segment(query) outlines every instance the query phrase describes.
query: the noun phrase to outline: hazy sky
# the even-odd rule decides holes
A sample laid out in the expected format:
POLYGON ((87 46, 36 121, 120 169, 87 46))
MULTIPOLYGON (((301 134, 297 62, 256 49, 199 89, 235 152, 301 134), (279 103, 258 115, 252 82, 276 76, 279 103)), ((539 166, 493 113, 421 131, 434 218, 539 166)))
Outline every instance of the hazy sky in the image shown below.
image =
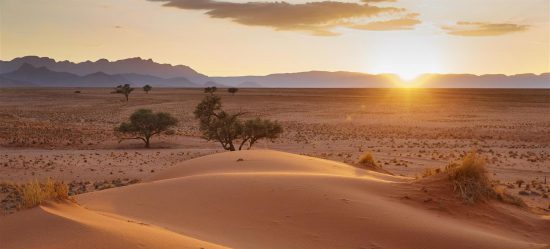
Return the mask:
POLYGON ((133 57, 151 58, 158 62, 187 65, 210 76, 257 75, 280 72, 292 72, 313 70, 350 71, 373 73, 397 73, 406 78, 422 73, 434 72, 445 73, 503 73, 508 74, 550 72, 550 0, 379 0, 314 2, 302 1, 276 2, 255 2, 226 0, 0 0, 0 59, 5 60, 27 55, 48 56, 58 60, 84 61, 105 58, 112 60, 133 57))

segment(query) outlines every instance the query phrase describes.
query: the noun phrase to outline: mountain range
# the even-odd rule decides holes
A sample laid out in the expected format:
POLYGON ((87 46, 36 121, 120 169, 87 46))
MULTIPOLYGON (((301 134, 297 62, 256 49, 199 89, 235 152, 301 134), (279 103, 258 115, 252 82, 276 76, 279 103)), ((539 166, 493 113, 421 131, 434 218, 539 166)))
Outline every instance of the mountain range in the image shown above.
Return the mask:
MULTIPOLYGON (((319 71, 273 74, 261 76, 210 77, 200 73, 185 65, 173 65, 156 63, 150 59, 146 60, 138 57, 114 61, 104 59, 76 63, 68 61, 57 61, 48 57, 26 56, 7 61, 0 61, 0 87, 111 87, 121 84, 131 84, 135 86, 142 86, 146 84, 158 87, 198 87, 213 86, 222 87, 235 86, 245 88, 272 87, 291 88, 357 88, 374 87, 379 88, 394 87, 398 77, 392 74, 370 74, 351 72, 335 72, 319 71)), ((538 74, 521 74, 508 76, 501 74, 482 75, 464 74, 426 74, 420 78, 423 87, 442 88, 550 88, 550 73, 538 74)))

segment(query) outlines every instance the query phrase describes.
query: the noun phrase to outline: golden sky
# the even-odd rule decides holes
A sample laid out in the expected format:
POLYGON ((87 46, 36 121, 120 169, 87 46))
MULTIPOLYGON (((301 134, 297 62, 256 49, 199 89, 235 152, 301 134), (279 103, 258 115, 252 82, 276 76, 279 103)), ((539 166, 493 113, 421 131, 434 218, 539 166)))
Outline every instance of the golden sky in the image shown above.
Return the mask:
POLYGON ((83 61, 104 58, 111 60, 133 57, 151 58, 158 62, 187 65, 202 73, 212 76, 251 75, 315 70, 364 72, 369 73, 395 73, 408 78, 424 73, 472 73, 476 74, 499 73, 509 74, 550 72, 550 0, 379 0, 310 2, 306 1, 272 2, 257 2, 224 0, 0 0, 0 59, 5 60, 27 55, 47 56, 59 60, 83 61))

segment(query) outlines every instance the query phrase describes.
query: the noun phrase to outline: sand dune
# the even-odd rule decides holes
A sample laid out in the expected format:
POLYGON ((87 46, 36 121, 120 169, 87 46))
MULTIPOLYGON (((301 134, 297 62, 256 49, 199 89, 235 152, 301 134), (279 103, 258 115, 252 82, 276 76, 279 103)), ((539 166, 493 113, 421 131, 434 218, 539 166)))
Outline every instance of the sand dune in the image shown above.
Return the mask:
MULTIPOLYGON (((432 210, 434 201, 423 206, 423 201, 415 201, 423 193, 417 188, 430 182, 412 183, 410 179, 361 170, 341 163, 280 152, 255 150, 223 153, 190 160, 156 175, 145 183, 80 195, 76 198, 82 207, 68 204, 53 204, 22 212, 0 219, 0 230, 5 248, 135 248, 214 248, 222 246, 234 248, 500 248, 545 248, 550 241, 544 234, 550 231, 549 220, 512 207, 496 204, 486 204, 479 207, 460 204, 457 199, 451 207, 468 211, 443 212, 432 210), (501 217, 515 217, 519 222, 509 222, 501 217), (501 219, 490 222, 480 222, 484 219, 501 219), (473 213, 478 216, 462 215, 473 213)), ((441 203, 449 204, 454 198, 444 196, 441 203)), ((431 193, 431 198, 437 198, 438 191, 431 193)))
POLYGON ((88 248, 92 249, 103 248, 220 248, 224 247, 190 238, 153 225, 98 212, 90 211, 71 203, 49 203, 36 208, 20 212, 14 215, 7 216, 0 219, 0 241, 1 248, 52 248, 61 249, 88 248))

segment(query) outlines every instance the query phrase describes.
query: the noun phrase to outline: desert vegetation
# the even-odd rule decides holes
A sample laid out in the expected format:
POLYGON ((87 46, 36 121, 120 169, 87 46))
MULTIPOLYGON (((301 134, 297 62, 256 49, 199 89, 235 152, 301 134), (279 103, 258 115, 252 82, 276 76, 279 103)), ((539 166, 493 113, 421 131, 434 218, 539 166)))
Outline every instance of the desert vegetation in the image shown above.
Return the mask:
POLYGON ((240 151, 248 142, 248 150, 260 139, 268 139, 272 140, 278 138, 283 131, 282 126, 277 122, 265 119, 258 118, 247 120, 243 122, 240 117, 245 114, 241 112, 235 113, 230 113, 222 110, 221 97, 214 95, 209 95, 204 97, 202 101, 197 105, 194 112, 195 118, 199 120, 200 131, 205 139, 211 141, 211 140, 219 142, 225 150, 234 151, 238 148, 240 151), (240 145, 236 146, 237 140, 240 140, 240 145))
POLYGON ((208 87, 204 88, 204 93, 214 94, 217 90, 217 87, 213 86, 212 87, 208 87))
POLYGON ((115 131, 120 134, 119 138, 122 140, 129 139, 138 139, 144 142, 146 148, 150 148, 150 140, 153 136, 162 134, 163 133, 169 135, 175 133, 170 129, 178 124, 178 120, 168 113, 162 112, 155 113, 149 109, 139 109, 132 114, 129 119, 129 122, 125 122, 116 127, 115 131), (128 137, 124 135, 131 135, 128 137))
POLYGON ((365 168, 377 168, 378 166, 372 154, 372 152, 366 152, 359 158, 358 163, 361 166, 365 168))
POLYGON ((127 100, 128 102, 130 93, 134 90, 129 84, 126 84, 122 85, 118 85, 113 92, 113 93, 120 94, 124 95, 126 102, 127 100))
POLYGON ((25 183, 0 183, 0 188, 1 192, 9 194, 8 197, 1 202, 2 212, 7 212, 12 211, 15 209, 22 209, 35 207, 47 201, 55 201, 72 200, 69 196, 69 187, 66 183, 59 181, 55 181, 48 178, 46 181, 42 182, 35 180, 25 183))
POLYGON ((486 160, 480 156, 474 151, 472 151, 465 156, 460 164, 456 163, 451 164, 446 167, 445 170, 453 184, 454 190, 465 200, 473 203, 474 202, 488 199, 495 196, 495 192, 487 175, 486 160))
POLYGON ((149 92, 150 90, 151 92, 152 88, 150 85, 144 85, 142 88, 145 93, 148 94, 149 92))
MULTIPOLYGON (((529 205, 549 210, 549 186, 543 179, 549 176, 550 150, 547 116, 547 92, 523 90, 412 90, 405 93, 388 90, 332 89, 239 89, 243 94, 222 98, 224 111, 231 114, 243 112, 239 119, 244 122, 257 116, 263 119, 277 120, 284 130, 272 143, 255 143, 252 148, 266 148, 313 156, 355 165, 365 152, 371 152, 377 165, 396 175, 415 177, 421 176, 430 169, 430 174, 452 162, 461 160, 473 146, 486 158, 486 169, 494 185, 520 197, 529 205), (515 181, 523 181, 520 187, 515 181)), ((197 105, 207 95, 196 89, 155 89, 155 95, 136 94, 131 96, 133 100, 122 105, 117 97, 108 94, 109 88, 79 88, 82 94, 75 94, 73 89, 1 89, 0 94, 0 143, 3 148, 0 154, 0 181, 26 182, 50 177, 68 182, 82 182, 86 187, 76 192, 97 190, 109 185, 118 186, 117 178, 125 182, 144 179, 153 174, 173 167, 183 160, 219 152, 224 149, 217 140, 205 141, 199 124, 193 113, 197 105), (117 135, 131 136, 117 133, 113 128, 123 122, 129 122, 128 117, 139 108, 158 110, 170 113, 180 121, 173 129, 177 131, 177 136, 165 136, 158 140, 152 138, 152 149, 131 151, 144 143, 141 139, 120 143, 117 135)), ((235 151, 240 147, 240 138, 234 140, 235 151)), ((241 148, 248 149, 248 142, 241 148)))
POLYGON ((237 88, 232 87, 227 89, 228 93, 232 94, 233 95, 234 95, 240 90, 237 88))

